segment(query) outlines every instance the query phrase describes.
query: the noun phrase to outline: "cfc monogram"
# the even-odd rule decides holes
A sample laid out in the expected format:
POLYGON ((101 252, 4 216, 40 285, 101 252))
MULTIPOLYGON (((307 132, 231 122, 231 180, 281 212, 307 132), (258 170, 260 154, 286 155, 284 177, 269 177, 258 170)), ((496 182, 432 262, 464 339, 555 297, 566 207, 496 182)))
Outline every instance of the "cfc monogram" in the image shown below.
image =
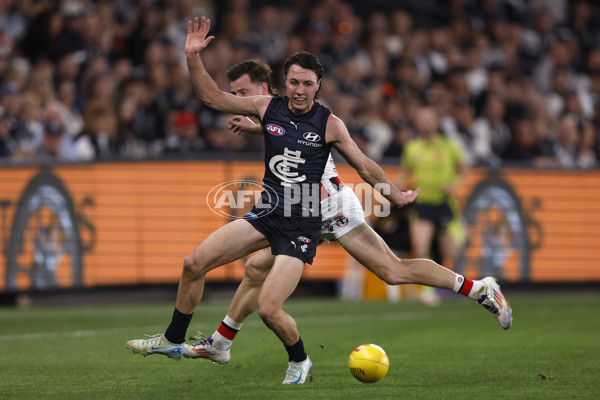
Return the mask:
POLYGON ((306 176, 304 175, 299 176, 297 170, 300 164, 303 164, 307 161, 301 157, 301 150, 294 151, 290 150, 285 146, 283 155, 273 156, 269 162, 269 167, 273 174, 282 180, 282 186, 288 186, 293 183, 299 183, 306 180, 306 176))

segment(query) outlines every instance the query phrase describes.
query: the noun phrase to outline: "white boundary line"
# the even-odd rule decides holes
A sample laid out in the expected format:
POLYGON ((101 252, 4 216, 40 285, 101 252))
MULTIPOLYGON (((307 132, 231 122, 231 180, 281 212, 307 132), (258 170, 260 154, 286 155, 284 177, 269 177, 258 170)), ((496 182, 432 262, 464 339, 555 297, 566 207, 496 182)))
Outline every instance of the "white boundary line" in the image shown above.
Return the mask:
MULTIPOLYGON (((101 329, 81 330, 10 334, 0 335, 0 342, 15 341, 27 341, 59 338, 72 339, 112 335, 121 335, 136 330, 140 332, 140 337, 145 333, 158 333, 165 329, 166 325, 161 326, 157 325, 151 326, 113 328, 101 329)), ((427 310, 416 312, 407 312, 389 313, 369 315, 360 315, 361 323, 381 321, 401 321, 425 319, 429 318, 430 314, 427 310)), ((300 327, 304 325, 345 324, 356 323, 356 315, 336 315, 334 316, 316 316, 300 317, 294 318, 300 327)), ((208 330, 212 328, 217 329, 219 321, 215 321, 212 325, 206 322, 192 323, 193 329, 208 330)), ((257 327, 263 325, 262 321, 258 320, 249 320, 244 325, 248 327, 257 327)))

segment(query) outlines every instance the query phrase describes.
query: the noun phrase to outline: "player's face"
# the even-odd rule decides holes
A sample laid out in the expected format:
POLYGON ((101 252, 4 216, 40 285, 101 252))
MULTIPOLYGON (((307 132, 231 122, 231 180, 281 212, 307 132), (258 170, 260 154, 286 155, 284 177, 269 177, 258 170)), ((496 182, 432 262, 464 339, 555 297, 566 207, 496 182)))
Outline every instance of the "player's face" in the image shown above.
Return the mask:
POLYGON ((287 72, 286 83, 287 95, 289 99, 289 107, 292 112, 298 114, 303 114, 309 111, 313 105, 315 96, 320 86, 320 83, 315 72, 309 69, 305 69, 297 65, 292 65, 287 72))
POLYGON ((231 93, 238 97, 244 97, 262 95, 268 95, 268 88, 266 83, 256 83, 251 81, 250 76, 246 74, 235 80, 230 83, 231 93))

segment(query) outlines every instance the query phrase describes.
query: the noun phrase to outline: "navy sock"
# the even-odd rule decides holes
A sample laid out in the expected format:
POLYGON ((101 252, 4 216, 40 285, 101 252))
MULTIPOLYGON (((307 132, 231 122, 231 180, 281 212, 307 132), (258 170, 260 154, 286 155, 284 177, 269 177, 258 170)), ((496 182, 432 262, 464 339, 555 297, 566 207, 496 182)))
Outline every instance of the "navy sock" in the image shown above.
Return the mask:
POLYGON ((305 353, 303 343, 301 338, 299 338, 298 342, 291 346, 285 346, 287 353, 288 351, 288 357, 289 355, 288 361, 300 362, 306 360, 307 358, 307 354, 305 353))
POLYGON ((182 313, 175 309, 173 313, 172 319, 170 324, 165 332, 164 337, 172 343, 176 344, 180 344, 185 342, 185 336, 191 320, 193 315, 194 314, 186 314, 182 313))

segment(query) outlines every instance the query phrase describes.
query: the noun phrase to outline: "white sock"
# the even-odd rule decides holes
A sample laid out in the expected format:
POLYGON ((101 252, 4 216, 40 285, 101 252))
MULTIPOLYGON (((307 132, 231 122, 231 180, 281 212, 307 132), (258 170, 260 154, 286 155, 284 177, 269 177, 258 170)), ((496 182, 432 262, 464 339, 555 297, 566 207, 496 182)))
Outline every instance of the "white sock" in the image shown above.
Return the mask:
POLYGON ((466 278, 462 275, 456 274, 455 279, 453 290, 455 292, 460 293, 473 299, 478 300, 481 296, 482 288, 486 285, 480 280, 473 280, 466 278))
POLYGON ((219 327, 213 334, 211 337, 212 341, 212 345, 218 349, 223 350, 229 350, 237 333, 243 325, 243 323, 239 323, 230 318, 227 314, 222 323, 219 327), (227 335, 228 337, 223 336, 227 335))
POLYGON ((243 324, 244 323, 239 323, 230 318, 228 315, 226 315, 223 321, 226 324, 232 328, 238 330, 238 331, 242 328, 243 324))

